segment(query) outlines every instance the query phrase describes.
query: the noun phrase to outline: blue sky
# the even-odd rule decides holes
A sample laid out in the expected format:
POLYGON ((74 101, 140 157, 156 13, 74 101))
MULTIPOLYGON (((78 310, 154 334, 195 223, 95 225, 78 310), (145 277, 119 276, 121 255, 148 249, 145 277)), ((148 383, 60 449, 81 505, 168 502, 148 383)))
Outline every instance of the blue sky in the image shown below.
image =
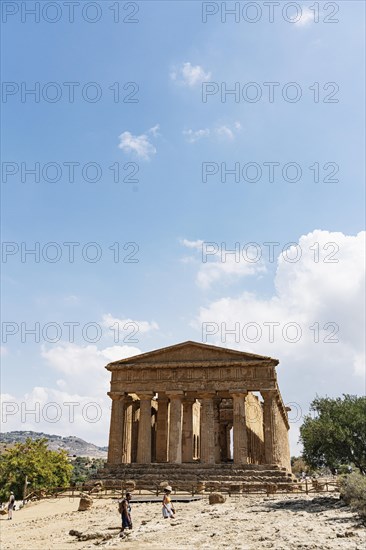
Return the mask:
MULTIPOLYGON (((264 336, 257 342, 222 340, 222 333, 215 334, 208 342, 279 357, 279 381, 285 401, 299 403, 304 411, 315 395, 364 392, 362 357, 362 245, 364 222, 364 3, 358 1, 338 2, 338 23, 324 23, 332 16, 325 2, 320 2, 319 23, 314 23, 311 2, 300 2, 302 18, 296 23, 286 22, 281 15, 284 1, 271 24, 262 2, 262 17, 257 23, 221 21, 220 12, 202 23, 202 2, 138 2, 137 23, 114 23, 109 1, 97 3, 102 17, 94 24, 84 20, 78 8, 72 24, 61 1, 61 20, 53 24, 43 20, 35 24, 29 15, 22 24, 20 13, 8 16, 3 23, 3 80, 9 93, 12 85, 31 88, 37 81, 43 94, 52 93, 51 81, 61 90, 60 100, 54 103, 11 92, 2 100, 3 166, 2 190, 3 286, 3 322, 19 325, 19 332, 2 340, 3 390, 6 402, 63 402, 68 399, 95 400, 106 410, 108 377, 102 366, 112 359, 189 339, 202 341, 202 323, 238 323, 295 322, 304 327, 302 339, 292 344, 277 335, 272 343, 264 336), (205 242, 224 243, 228 250, 255 241, 264 255, 259 263, 221 261, 219 254, 202 264, 202 248, 205 242), (201 101, 206 82, 229 89, 237 83, 241 92, 252 81, 263 96, 256 104, 229 96, 222 102, 218 93, 201 101), (230 167, 255 163, 263 170, 259 182, 220 180, 220 164, 230 167), (63 170, 59 182, 35 181, 30 174, 20 179, 21 165, 56 163, 63 170), (28 336, 21 338, 21 322, 28 328, 38 322, 41 328, 51 321, 65 329, 56 343, 28 336), (54 263, 28 255, 22 263, 20 249, 54 242, 62 258, 54 263), (314 344, 309 326, 337 323, 340 342, 314 344), (109 326, 116 322, 125 327, 127 319, 138 327, 137 342, 115 342, 109 326), (298 182, 284 181, 280 171, 290 161, 300 166, 303 174, 298 182), (119 163, 123 176, 138 167, 137 182, 114 182, 110 166, 119 163), (102 338, 97 342, 86 341, 80 328, 91 322, 102 326, 102 338), (88 163, 98 163, 102 174, 98 182, 84 181, 80 169, 88 163), (279 253, 295 242, 304 254, 297 263, 285 262, 279 253), (122 96, 138 88, 136 103, 115 102, 111 86, 118 81, 122 96), (295 82, 303 97, 296 103, 284 100, 281 93, 288 83, 295 82), (81 252, 85 244, 94 242, 102 256, 95 264, 85 260, 81 252), (98 102, 86 101, 81 92, 92 81, 103 94, 98 102), (135 250, 136 264, 113 260, 117 242, 123 257, 135 250), (219 173, 202 182, 202 163, 216 165, 219 173), (269 182, 265 163, 280 163, 274 182, 269 182), (335 243, 337 264, 326 262, 327 243, 335 243), (265 242, 279 242, 273 263, 267 257, 265 242), (328 163, 339 166, 336 183, 322 181, 333 169, 328 163), (72 343, 63 323, 79 323, 72 343), (70 183, 66 163, 77 162, 75 181, 70 183), (70 103, 65 82, 75 82, 75 101, 70 103), (77 243, 74 263, 69 262, 67 242, 77 243), (268 100, 268 82, 278 82, 273 103, 268 100), (314 182, 313 164, 319 162, 321 182, 314 182), (320 262, 314 262, 314 243, 320 243, 320 262), (314 102, 314 83, 319 83, 320 102, 314 102), (333 90, 337 104, 323 101, 333 90), (19 169, 15 175, 3 176, 10 169, 19 169)), ((22 422, 18 412, 9 417, 4 429, 34 429, 75 434, 105 444, 108 411, 96 426, 81 421, 72 427, 64 417, 56 424, 22 422)), ((297 424, 290 441, 296 451, 297 424)), ((122 16, 131 9, 120 1, 122 16)))

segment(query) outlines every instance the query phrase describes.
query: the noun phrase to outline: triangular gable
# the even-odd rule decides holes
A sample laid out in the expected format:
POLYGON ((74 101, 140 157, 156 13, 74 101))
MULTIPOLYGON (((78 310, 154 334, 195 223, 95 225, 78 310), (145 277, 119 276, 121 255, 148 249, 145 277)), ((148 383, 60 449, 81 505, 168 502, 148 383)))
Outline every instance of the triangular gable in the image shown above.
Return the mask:
POLYGON ((274 365, 278 365, 278 360, 268 357, 230 349, 191 341, 187 341, 175 345, 159 349, 110 363, 107 367, 115 367, 119 365, 133 364, 148 363, 161 363, 195 361, 201 362, 208 361, 255 361, 259 363, 263 360, 268 365, 269 360, 274 365))

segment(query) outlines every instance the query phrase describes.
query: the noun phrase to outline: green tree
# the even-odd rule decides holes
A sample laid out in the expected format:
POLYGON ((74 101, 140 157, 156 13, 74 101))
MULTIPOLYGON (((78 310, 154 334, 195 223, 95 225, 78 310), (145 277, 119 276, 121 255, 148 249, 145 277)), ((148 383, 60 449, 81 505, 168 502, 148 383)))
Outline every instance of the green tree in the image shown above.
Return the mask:
POLYGON ((69 485, 72 471, 72 466, 68 460, 66 451, 52 451, 47 448, 47 439, 43 438, 35 440, 29 438, 23 443, 18 443, 4 452, 0 457, 0 499, 3 500, 7 499, 10 491, 14 492, 15 498, 19 499, 23 497, 24 484, 27 477, 30 487, 41 489, 56 487, 65 487, 69 485))
POLYGON ((360 397, 349 395, 343 395, 343 398, 326 398, 316 397, 311 404, 310 409, 316 414, 306 416, 303 424, 300 429, 300 440, 304 446, 303 457, 310 466, 317 468, 326 466, 332 469, 337 468, 342 464, 352 464, 359 469, 361 473, 366 474, 366 397, 360 397))
POLYGON ((105 459, 96 458, 80 457, 76 457, 72 463, 73 467, 73 471, 71 481, 72 484, 81 483, 94 476, 97 472, 97 470, 102 468, 105 462, 105 459))

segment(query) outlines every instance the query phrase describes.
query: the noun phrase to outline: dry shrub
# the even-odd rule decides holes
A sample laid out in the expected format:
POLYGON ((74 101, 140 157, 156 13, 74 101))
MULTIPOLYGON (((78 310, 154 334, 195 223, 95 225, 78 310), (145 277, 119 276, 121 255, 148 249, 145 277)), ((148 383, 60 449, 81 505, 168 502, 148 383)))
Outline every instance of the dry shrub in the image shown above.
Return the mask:
POLYGON ((346 504, 350 505, 351 508, 359 514, 362 519, 366 520, 366 476, 362 475, 358 473, 352 473, 351 475, 347 475, 341 480, 340 489, 340 495, 346 504))

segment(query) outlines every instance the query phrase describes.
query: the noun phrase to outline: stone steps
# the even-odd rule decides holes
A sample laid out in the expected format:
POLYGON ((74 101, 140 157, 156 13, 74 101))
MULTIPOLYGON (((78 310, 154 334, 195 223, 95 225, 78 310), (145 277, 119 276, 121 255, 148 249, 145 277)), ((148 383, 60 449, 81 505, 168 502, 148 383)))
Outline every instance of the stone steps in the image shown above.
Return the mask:
POLYGON ((210 465, 197 463, 193 464, 152 464, 144 465, 135 464, 108 465, 98 471, 97 476, 87 484, 97 481, 102 481, 105 486, 116 487, 121 485, 121 483, 132 482, 137 489, 158 488, 162 482, 167 482, 179 490, 189 490, 204 484, 209 491, 210 486, 219 486, 229 488, 234 486, 240 490, 251 490, 267 488, 275 485, 279 489, 288 489, 293 483, 294 477, 284 469, 274 465, 258 465, 250 464, 237 466, 232 463, 210 465))
POLYGON ((172 463, 160 463, 140 464, 136 463, 113 465, 107 465, 103 468, 110 470, 115 468, 120 469, 146 470, 146 468, 153 469, 174 469, 186 471, 190 469, 194 470, 199 469, 233 470, 254 471, 272 470, 281 471, 286 471, 286 469, 274 464, 243 464, 237 465, 231 462, 227 463, 213 464, 206 464, 198 462, 194 462, 192 463, 182 463, 178 464, 172 463))
POLYGON ((196 482, 194 481, 204 480, 225 481, 227 480, 244 482, 261 481, 271 483, 275 483, 276 481, 287 482, 292 482, 292 476, 269 476, 261 475, 246 477, 238 475, 205 475, 200 473, 188 475, 181 475, 169 473, 153 474, 146 473, 145 474, 130 476, 132 475, 113 475, 111 474, 103 476, 97 476, 98 479, 119 479, 126 480, 130 479, 134 480, 143 479, 147 479, 159 481, 166 479, 173 480, 182 480, 196 482))
POLYGON ((167 470, 188 471, 190 470, 195 471, 198 469, 205 470, 230 471, 234 470, 239 471, 257 472, 258 471, 268 471, 285 472, 286 468, 280 468, 278 465, 264 464, 259 465, 255 464, 250 464, 236 465, 232 463, 212 464, 190 463, 175 464, 171 463, 161 463, 141 464, 134 463, 130 464, 106 465, 99 471, 108 470, 108 471, 115 470, 132 470, 136 471, 140 470, 145 471, 148 469, 153 470, 167 470))
POLYGON ((122 478, 146 476, 168 476, 176 478, 187 478, 191 477, 194 478, 207 476, 216 478, 237 477, 244 479, 249 479, 257 477, 264 478, 292 478, 292 474, 286 472, 266 470, 258 471, 251 471, 251 472, 234 469, 230 471, 204 469, 198 469, 194 471, 190 470, 164 469, 159 470, 146 468, 137 470, 133 469, 118 469, 99 471, 98 473, 98 477, 115 477, 122 478))

